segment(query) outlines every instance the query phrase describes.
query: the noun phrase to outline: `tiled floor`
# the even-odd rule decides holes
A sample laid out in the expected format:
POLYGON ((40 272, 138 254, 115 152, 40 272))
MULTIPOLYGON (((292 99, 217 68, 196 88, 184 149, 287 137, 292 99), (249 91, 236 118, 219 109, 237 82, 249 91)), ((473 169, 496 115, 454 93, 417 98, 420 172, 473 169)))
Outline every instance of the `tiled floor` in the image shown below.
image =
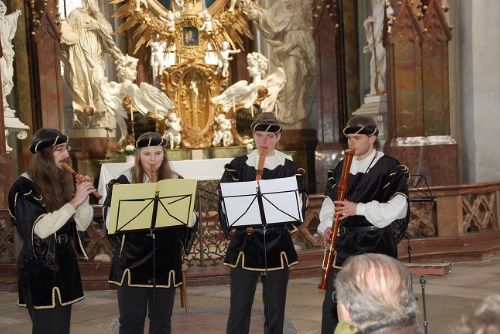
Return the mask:
MULTIPOLYGON (((484 297, 492 293, 500 293, 500 257, 489 261, 470 263, 457 263, 449 275, 441 277, 427 277, 426 296, 429 325, 429 334, 453 333, 451 326, 459 321, 461 315, 471 312, 484 297)), ((173 333, 194 334, 200 333, 207 334, 225 333, 225 328, 228 312, 229 286, 188 287, 188 313, 181 309, 177 296, 173 319, 173 333)), ((286 334, 297 333, 305 334, 319 333, 323 292, 317 289, 319 278, 290 279, 288 291, 286 313, 286 334)), ((116 292, 112 291, 87 291, 85 300, 75 305, 73 309, 72 334, 90 334, 115 333, 117 318, 116 292)), ((30 333, 30 322, 26 310, 15 306, 17 294, 0 293, 0 333, 30 333)), ((251 333, 263 333, 263 322, 261 290, 259 289, 256 294, 252 316, 251 333)), ((421 304, 421 287, 418 277, 414 280, 414 288, 421 304)))

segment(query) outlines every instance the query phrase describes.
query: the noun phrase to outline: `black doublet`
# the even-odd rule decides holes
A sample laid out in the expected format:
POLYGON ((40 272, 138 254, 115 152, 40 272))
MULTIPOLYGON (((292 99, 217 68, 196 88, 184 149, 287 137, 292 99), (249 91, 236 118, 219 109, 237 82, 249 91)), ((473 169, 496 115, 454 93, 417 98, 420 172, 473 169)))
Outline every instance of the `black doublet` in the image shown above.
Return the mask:
MULTIPOLYGON (((121 286, 125 284, 131 287, 153 287, 153 256, 157 257, 155 261, 156 288, 172 288, 182 284, 182 269, 183 255, 187 246, 187 242, 191 235, 191 229, 183 226, 164 229, 155 230, 156 245, 156 249, 153 249, 152 237, 147 234, 150 232, 132 232, 118 233, 107 236, 112 245, 113 253, 109 283, 115 284, 121 286)), ((109 206, 111 202, 112 188, 110 185, 117 183, 122 184, 129 184, 130 182, 125 175, 122 175, 115 180, 112 180, 108 186, 109 191, 103 206, 109 206)))
MULTIPOLYGON (((73 246, 73 242, 81 246, 73 218, 55 233, 44 239, 39 238, 33 231, 36 223, 41 216, 49 213, 41 196, 36 193, 33 182, 22 176, 15 181, 9 192, 9 210, 12 216, 13 223, 23 241, 23 245, 17 260, 18 289, 19 305, 23 306, 32 305, 34 309, 41 309, 54 308, 56 304, 67 305, 77 302, 84 298, 78 264, 73 246)), ((84 254, 84 250, 80 249, 84 254)))
MULTIPOLYGON (((341 266, 346 259, 350 256, 363 253, 382 253, 397 258, 397 245, 405 233, 409 220, 409 207, 406 217, 396 220, 384 228, 377 228, 373 225, 363 216, 356 215, 348 217, 342 221, 339 235, 337 239, 336 250, 337 254, 336 265, 341 266)), ((365 173, 360 172, 355 175, 350 174, 349 179, 346 200, 356 203, 368 203, 375 200, 381 203, 386 203, 396 195, 400 194, 408 198, 408 171, 406 167, 401 165, 394 158, 384 155, 365 173)), ((335 202, 337 195, 337 183, 340 179, 343 165, 342 160, 333 171, 329 171, 329 178, 325 193, 335 202)))
MULTIPOLYGON (((298 263, 297 256, 293 243, 290 232, 298 222, 291 222, 286 224, 274 225, 267 228, 265 239, 265 246, 267 250, 267 269, 265 259, 264 236, 262 228, 254 228, 253 233, 249 234, 245 233, 245 227, 235 228, 231 235, 230 243, 224 260, 224 264, 231 267, 257 271, 273 270, 277 270, 289 267, 298 263)), ((248 157, 247 155, 235 158, 227 165, 220 182, 222 183, 252 181, 256 180, 256 169, 246 164, 248 157)), ((285 159, 284 165, 279 165, 275 169, 271 170, 264 168, 263 172, 262 179, 270 179, 283 178, 293 176, 297 176, 299 191, 303 194, 304 189, 303 185, 302 174, 296 164, 289 159, 285 159)), ((225 216, 221 205, 219 211, 220 222, 222 227, 226 234, 229 234, 225 216)), ((260 219, 256 216, 256 225, 261 224, 260 219)), ((305 203, 303 203, 303 208, 305 211, 305 203)))

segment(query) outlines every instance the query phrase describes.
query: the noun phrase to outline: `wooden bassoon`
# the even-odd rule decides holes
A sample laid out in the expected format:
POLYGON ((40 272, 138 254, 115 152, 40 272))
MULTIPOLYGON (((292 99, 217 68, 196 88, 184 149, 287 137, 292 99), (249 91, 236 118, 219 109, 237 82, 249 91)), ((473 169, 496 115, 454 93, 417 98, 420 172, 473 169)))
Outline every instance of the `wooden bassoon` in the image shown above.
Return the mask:
MULTIPOLYGON (((334 213, 332 224, 332 232, 327 244, 327 248, 323 259, 322 268, 322 277, 321 282, 318 288, 326 291, 328 286, 328 277, 334 264, 335 254, 335 249, 338 232, 340 227, 341 217, 339 213, 334 213)), ((342 169, 341 177, 337 184, 337 196, 336 201, 341 201, 345 200, 346 195, 348 188, 348 179, 354 153, 354 149, 346 149, 344 152, 343 168, 342 169)))

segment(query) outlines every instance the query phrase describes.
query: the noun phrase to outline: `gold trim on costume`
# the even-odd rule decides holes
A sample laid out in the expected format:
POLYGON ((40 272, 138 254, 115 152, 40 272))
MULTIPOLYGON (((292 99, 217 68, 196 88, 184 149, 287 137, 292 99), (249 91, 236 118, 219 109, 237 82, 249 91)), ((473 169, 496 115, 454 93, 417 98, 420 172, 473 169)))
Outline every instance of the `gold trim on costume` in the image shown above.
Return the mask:
POLYGON ((224 262, 224 266, 225 265, 232 268, 237 268, 240 261, 241 259, 241 268, 246 270, 255 271, 270 271, 281 270, 285 268, 285 262, 284 264, 285 260, 288 268, 289 268, 299 263, 299 261, 295 261, 291 263, 288 260, 286 253, 282 251, 280 254, 281 263, 281 267, 265 268, 254 268, 246 267, 245 264, 245 254, 241 251, 240 251, 237 259, 235 264, 232 264, 224 262))
MULTIPOLYGON (((131 284, 131 273, 129 268, 125 269, 119 282, 118 281, 108 280, 108 283, 114 284, 119 286, 123 286, 125 276, 127 276, 127 285, 130 287, 138 287, 153 288, 153 284, 131 284)), ((168 276, 168 285, 155 285, 155 287, 160 288, 168 288, 177 287, 183 284, 182 278, 180 283, 179 284, 175 284, 175 280, 176 276, 175 274, 175 270, 170 270, 168 276), (174 284, 171 283, 174 282, 174 284)))
MULTIPOLYGON (((56 304, 55 292, 57 292, 57 294, 59 298, 59 304, 63 306, 66 306, 80 301, 84 299, 86 297, 82 295, 82 296, 70 301, 63 303, 61 297, 61 295, 59 287, 53 287, 52 290, 52 305, 38 306, 33 306, 34 309, 50 309, 55 308, 56 304)), ((17 304, 19 306, 24 307, 28 306, 25 304, 21 304, 18 299, 17 304)))

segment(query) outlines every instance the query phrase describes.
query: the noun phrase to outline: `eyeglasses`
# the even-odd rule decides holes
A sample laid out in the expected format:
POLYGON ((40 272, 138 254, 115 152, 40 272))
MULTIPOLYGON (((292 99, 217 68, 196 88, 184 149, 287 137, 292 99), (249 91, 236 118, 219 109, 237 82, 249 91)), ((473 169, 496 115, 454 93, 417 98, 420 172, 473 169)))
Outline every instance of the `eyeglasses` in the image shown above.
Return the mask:
POLYGON ((68 151, 68 153, 71 149, 71 146, 67 145, 63 146, 55 147, 54 152, 63 153, 64 151, 68 151))

